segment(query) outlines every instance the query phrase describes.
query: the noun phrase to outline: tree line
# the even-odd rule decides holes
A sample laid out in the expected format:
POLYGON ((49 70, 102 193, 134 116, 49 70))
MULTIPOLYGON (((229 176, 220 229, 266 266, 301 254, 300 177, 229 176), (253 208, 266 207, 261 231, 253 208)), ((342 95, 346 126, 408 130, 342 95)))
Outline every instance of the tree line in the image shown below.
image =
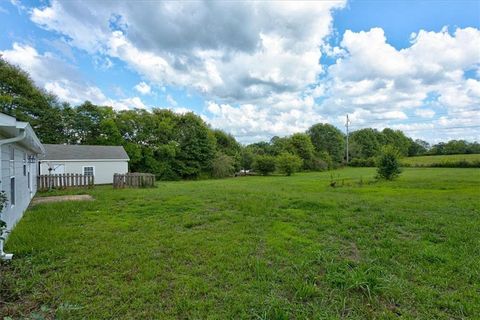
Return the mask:
MULTIPOLYGON (((303 133, 298 133, 285 137, 273 137, 270 141, 254 143, 246 146, 242 145, 231 135, 221 130, 211 128, 203 119, 193 113, 178 114, 166 109, 155 108, 150 111, 140 109, 116 111, 112 107, 95 105, 87 101, 80 105, 73 106, 61 101, 55 96, 36 87, 26 72, 0 58, 0 111, 30 123, 43 143, 57 143, 100 145, 122 145, 130 156, 130 171, 154 173, 159 179, 171 180, 229 176, 241 170, 253 170, 266 174, 278 170, 287 174, 300 170, 325 170, 343 165, 345 160, 345 134, 331 124, 316 124, 303 133)), ((381 131, 368 128, 352 132, 350 136, 349 155, 353 164, 368 161, 378 155, 384 145, 393 145, 403 157, 426 154, 480 153, 480 144, 459 140, 455 140, 430 146, 427 142, 420 140, 413 140, 400 131, 387 128, 381 131)))

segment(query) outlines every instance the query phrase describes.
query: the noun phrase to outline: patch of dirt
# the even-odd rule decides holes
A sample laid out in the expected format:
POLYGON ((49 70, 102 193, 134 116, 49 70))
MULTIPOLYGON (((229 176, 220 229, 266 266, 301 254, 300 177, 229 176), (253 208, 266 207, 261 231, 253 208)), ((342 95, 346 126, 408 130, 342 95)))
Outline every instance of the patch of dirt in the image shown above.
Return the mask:
POLYGON ((95 199, 92 196, 88 195, 66 195, 64 196, 58 196, 42 197, 34 198, 31 203, 32 206, 43 203, 61 202, 64 201, 91 201, 95 199))
POLYGON ((347 257, 353 261, 358 263, 361 259, 360 251, 359 250, 356 244, 352 242, 348 251, 348 253, 347 257))

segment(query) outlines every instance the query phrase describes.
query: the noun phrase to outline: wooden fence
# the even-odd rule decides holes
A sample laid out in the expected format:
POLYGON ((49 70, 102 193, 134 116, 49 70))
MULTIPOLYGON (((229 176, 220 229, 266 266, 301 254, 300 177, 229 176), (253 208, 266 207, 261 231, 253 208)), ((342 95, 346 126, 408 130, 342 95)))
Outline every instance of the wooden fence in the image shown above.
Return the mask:
POLYGON ((155 183, 155 175, 147 173, 127 173, 125 174, 114 174, 113 185, 114 188, 123 188, 128 187, 137 188, 154 187, 155 183))
POLYGON ((55 174, 39 175, 37 179, 37 186, 38 190, 61 189, 72 187, 92 187, 94 184, 94 176, 90 175, 74 174, 70 174, 55 174))

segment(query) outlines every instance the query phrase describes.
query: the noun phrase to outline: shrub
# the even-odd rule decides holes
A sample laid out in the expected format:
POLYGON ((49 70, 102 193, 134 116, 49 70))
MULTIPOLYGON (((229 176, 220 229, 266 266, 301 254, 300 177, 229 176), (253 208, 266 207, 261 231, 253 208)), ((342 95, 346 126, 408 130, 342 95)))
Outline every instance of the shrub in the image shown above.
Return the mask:
POLYGON ((456 161, 446 161, 437 163, 433 163, 429 166, 434 167, 455 168, 480 168, 480 161, 476 160, 470 162, 466 160, 460 160, 456 161))
POLYGON ((293 173, 298 171, 302 167, 303 163, 302 159, 299 157, 295 155, 288 153, 285 152, 277 156, 277 167, 280 172, 284 173, 288 176, 289 176, 293 173))
POLYGON ((401 172, 399 159, 400 155, 398 150, 391 145, 387 145, 382 148, 381 153, 378 159, 377 167, 377 177, 389 180, 392 180, 398 176, 401 172))
POLYGON ((276 166, 276 162, 274 157, 269 155, 257 155, 254 161, 254 163, 253 167, 255 171, 263 175, 267 175, 275 171, 276 166))
MULTIPOLYGON (((0 191, 0 212, 2 212, 6 205, 8 200, 6 195, 5 191, 0 191)), ((7 227, 5 220, 4 222, 0 217, 0 241, 1 241, 5 240, 3 234, 7 227)))
POLYGON ((226 177, 231 176, 234 174, 235 168, 234 164, 235 162, 234 158, 230 156, 226 155, 222 153, 218 153, 214 159, 212 163, 212 176, 215 178, 222 178, 226 177))
POLYGON ((322 159, 318 158, 319 157, 315 157, 309 160, 308 161, 306 166, 309 170, 318 171, 325 171, 329 169, 329 164, 322 159))
POLYGON ((351 160, 350 160, 348 165, 354 167, 375 167, 376 165, 376 159, 372 157, 364 159, 360 158, 355 158, 351 160))

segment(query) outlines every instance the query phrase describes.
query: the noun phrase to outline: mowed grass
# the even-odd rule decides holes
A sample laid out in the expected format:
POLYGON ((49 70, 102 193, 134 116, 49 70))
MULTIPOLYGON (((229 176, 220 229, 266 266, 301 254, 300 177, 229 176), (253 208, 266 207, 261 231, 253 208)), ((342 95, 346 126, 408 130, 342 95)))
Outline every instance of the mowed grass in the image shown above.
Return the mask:
POLYGON ((433 164, 448 163, 464 161, 471 163, 477 161, 475 162, 480 162, 480 154, 458 154, 454 155, 442 155, 420 156, 403 158, 401 161, 402 163, 413 166, 428 166, 433 164))
POLYGON ((14 261, 0 265, 0 314, 4 316, 87 319, 339 319, 384 319, 402 317, 406 319, 466 319, 480 316, 480 169, 409 168, 394 182, 373 182, 375 169, 357 168, 331 172, 298 174, 291 177, 245 177, 232 179, 185 182, 161 182, 156 189, 114 190, 107 186, 85 191, 94 196, 96 201, 41 204, 29 210, 8 239, 7 250, 15 253, 14 261), (332 176, 339 188, 329 187, 332 176))

